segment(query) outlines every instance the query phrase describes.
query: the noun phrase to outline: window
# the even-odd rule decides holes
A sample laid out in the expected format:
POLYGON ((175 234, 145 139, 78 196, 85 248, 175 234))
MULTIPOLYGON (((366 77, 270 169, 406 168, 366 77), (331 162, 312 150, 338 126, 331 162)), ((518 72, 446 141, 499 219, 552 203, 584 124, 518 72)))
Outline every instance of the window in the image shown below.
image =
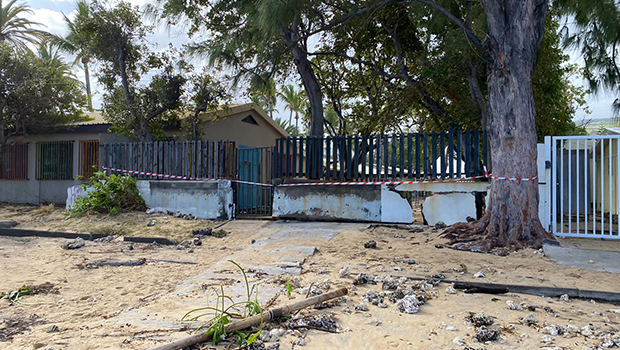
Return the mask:
POLYGON ((28 176, 28 143, 15 143, 13 144, 6 144, 2 147, 2 151, 0 154, 0 179, 13 180, 27 180, 28 176))
POLYGON ((69 180, 73 178, 73 141, 61 141, 59 142, 38 142, 36 145, 37 149, 36 170, 36 180, 69 180))
POLYGON ((88 178, 92 177, 94 172, 96 171, 94 167, 98 167, 99 157, 99 140, 81 140, 79 143, 78 172, 78 175, 88 178))
POLYGON ((255 125, 259 125, 258 123, 252 115, 249 115, 243 119, 242 118, 242 122, 243 122, 255 125))

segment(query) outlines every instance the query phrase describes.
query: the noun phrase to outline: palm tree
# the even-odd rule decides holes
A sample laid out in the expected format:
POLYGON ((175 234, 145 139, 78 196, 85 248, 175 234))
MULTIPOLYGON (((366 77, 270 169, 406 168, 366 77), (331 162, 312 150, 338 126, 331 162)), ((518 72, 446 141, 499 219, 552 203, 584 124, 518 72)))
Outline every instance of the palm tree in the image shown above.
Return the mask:
POLYGON ((286 85, 280 93, 280 97, 282 98, 286 105, 286 107, 290 112, 289 120, 288 124, 292 126, 292 119, 293 113, 295 113, 296 123, 296 128, 298 128, 299 114, 302 110, 304 103, 304 94, 300 91, 296 91, 294 85, 286 85))
POLYGON ((68 28, 69 32, 65 37, 54 36, 54 42, 62 50, 68 53, 75 55, 74 66, 81 62, 85 75, 85 81, 86 93, 88 101, 88 110, 93 111, 91 88, 89 72, 89 65, 91 58, 88 52, 88 46, 92 39, 90 33, 80 25, 91 16, 90 7, 86 0, 78 0, 76 3, 76 15, 73 21, 63 14, 65 23, 68 28))
POLYGON ((29 51, 28 44, 38 45, 46 36, 45 32, 34 28, 35 26, 44 26, 37 22, 31 21, 21 16, 34 13, 30 7, 24 4, 15 4, 17 0, 9 1, 4 7, 1 0, 0 1, 0 42, 6 42, 17 50, 22 51, 29 51))
POLYGON ((54 71, 59 72, 64 76, 71 77, 69 78, 75 79, 75 77, 71 71, 70 66, 65 62, 64 57, 60 52, 59 48, 52 42, 48 40, 43 40, 40 44, 37 51, 37 56, 40 60, 44 66, 54 71))

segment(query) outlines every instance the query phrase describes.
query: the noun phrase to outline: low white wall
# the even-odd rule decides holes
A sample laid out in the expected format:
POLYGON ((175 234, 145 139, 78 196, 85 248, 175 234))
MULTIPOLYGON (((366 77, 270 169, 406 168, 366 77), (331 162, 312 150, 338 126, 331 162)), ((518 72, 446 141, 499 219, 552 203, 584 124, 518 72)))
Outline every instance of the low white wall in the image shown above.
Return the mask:
POLYGON ((376 185, 374 186, 310 186, 288 187, 276 187, 274 194, 273 209, 273 217, 282 218, 325 220, 336 220, 395 223, 413 223, 413 212, 410 204, 407 199, 402 198, 399 193, 390 190, 385 186, 376 185))
POLYGON ((443 222, 447 225, 452 225, 459 222, 465 222, 467 217, 476 218, 476 210, 475 195, 472 193, 437 193, 426 198, 423 204, 422 212, 428 225, 434 225, 439 222, 443 222))
POLYGON ((142 180, 137 183, 140 194, 145 200, 147 207, 163 212, 168 211, 175 212, 177 211, 184 214, 190 214, 196 217, 204 219, 231 220, 234 215, 233 190, 230 181, 210 182, 188 181, 154 181, 142 180))

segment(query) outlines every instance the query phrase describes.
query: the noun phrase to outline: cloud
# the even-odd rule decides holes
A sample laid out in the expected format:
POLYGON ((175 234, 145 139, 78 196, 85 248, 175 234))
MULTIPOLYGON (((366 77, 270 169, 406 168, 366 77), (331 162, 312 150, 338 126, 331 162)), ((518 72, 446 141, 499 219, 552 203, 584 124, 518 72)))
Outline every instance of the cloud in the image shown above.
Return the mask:
POLYGON ((59 35, 65 35, 67 30, 64 21, 64 17, 62 12, 44 8, 39 9, 32 9, 33 13, 25 16, 31 20, 40 23, 45 26, 43 29, 51 33, 59 35))

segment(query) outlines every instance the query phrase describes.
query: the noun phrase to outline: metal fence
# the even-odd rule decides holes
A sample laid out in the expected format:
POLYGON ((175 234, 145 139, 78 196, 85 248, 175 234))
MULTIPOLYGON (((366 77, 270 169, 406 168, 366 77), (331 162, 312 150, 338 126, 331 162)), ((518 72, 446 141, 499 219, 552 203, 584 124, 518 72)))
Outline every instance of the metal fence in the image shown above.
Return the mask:
POLYGON ((618 160, 620 153, 620 136, 563 136, 552 138, 552 205, 552 228, 555 235, 569 237, 620 238, 620 225, 618 221, 620 189, 620 164, 618 160))
POLYGON ((444 179, 477 176, 483 175, 482 164, 488 164, 488 145, 486 132, 475 131, 452 131, 437 133, 418 133, 383 135, 326 137, 291 137, 278 139, 276 143, 273 173, 279 178, 296 178, 334 180, 414 179, 444 179))
MULTIPOLYGON (((100 145, 99 158, 102 166, 116 168, 171 175, 179 175, 200 178, 213 178, 232 179, 235 174, 235 143, 231 141, 164 141, 162 142, 141 142, 104 144, 100 145)), ((157 176, 148 176, 138 175, 139 179, 157 179, 157 176)))

